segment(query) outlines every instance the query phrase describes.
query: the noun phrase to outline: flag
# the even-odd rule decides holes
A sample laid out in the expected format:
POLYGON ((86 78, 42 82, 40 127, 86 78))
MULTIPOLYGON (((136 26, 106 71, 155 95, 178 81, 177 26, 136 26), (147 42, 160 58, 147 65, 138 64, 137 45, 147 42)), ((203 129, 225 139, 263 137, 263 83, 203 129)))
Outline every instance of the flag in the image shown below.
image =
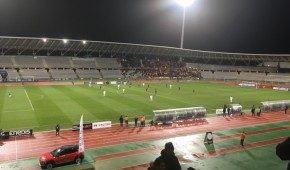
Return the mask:
POLYGON ((79 136, 79 153, 83 153, 84 151, 84 145, 83 130, 83 116, 82 114, 80 121, 79 136))

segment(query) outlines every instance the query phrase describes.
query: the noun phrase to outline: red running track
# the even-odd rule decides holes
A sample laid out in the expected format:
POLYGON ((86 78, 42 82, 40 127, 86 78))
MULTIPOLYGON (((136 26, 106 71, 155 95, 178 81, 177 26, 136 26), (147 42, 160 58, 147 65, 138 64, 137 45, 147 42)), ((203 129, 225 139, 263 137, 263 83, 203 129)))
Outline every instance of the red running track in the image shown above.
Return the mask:
MULTIPOLYGON (((234 117, 219 117, 207 118, 205 123, 196 123, 192 122, 182 126, 174 127, 170 126, 162 127, 121 127, 118 125, 114 125, 110 128, 99 129, 95 130, 84 130, 84 138, 85 148, 88 149, 112 145, 122 144, 132 142, 144 141, 145 140, 179 136, 210 131, 211 131, 248 126, 259 124, 289 120, 289 117, 283 112, 276 112, 274 113, 263 113, 261 117, 253 117, 248 114, 246 115, 234 117)), ((52 150, 59 146, 70 144, 78 144, 78 132, 69 130, 61 130, 59 137, 56 137, 54 131, 34 133, 34 137, 18 137, 0 141, 0 162, 3 162, 26 158, 37 157, 44 153, 52 150)))

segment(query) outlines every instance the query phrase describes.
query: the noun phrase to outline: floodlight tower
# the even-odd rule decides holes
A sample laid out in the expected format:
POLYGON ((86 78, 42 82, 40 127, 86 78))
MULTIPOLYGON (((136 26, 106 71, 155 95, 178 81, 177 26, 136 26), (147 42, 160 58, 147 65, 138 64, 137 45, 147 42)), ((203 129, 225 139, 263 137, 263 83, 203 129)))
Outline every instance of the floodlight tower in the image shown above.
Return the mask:
POLYGON ((182 27, 181 42, 180 48, 183 49, 184 32, 185 19, 185 15, 186 7, 190 6, 193 2, 193 0, 176 0, 177 4, 178 4, 183 7, 183 18, 182 27))

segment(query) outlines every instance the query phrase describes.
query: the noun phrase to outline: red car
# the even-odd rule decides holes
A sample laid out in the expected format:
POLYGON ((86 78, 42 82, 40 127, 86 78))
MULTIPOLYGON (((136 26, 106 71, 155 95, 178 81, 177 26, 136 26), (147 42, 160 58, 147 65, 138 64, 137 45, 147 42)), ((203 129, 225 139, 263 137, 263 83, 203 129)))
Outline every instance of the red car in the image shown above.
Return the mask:
POLYGON ((79 153, 78 150, 78 145, 64 145, 66 146, 62 146, 56 149, 51 152, 46 153, 39 158, 39 160, 41 168, 43 168, 52 169, 54 166, 66 163, 73 162, 80 164, 82 161, 84 157, 83 153, 79 153))

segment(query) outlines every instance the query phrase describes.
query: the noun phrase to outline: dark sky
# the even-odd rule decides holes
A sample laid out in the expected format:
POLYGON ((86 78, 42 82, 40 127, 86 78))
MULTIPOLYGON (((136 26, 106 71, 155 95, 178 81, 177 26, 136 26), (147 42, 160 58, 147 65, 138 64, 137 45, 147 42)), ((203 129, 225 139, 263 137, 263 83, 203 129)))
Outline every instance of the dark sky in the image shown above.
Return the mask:
MULTIPOLYGON (((0 0, 0 36, 44 37, 78 39, 144 44, 176 47, 180 47, 182 23, 183 8, 177 5, 175 0, 0 0)), ((232 52, 255 53, 286 53, 290 54, 290 0, 195 0, 192 6, 186 8, 186 13, 184 43, 184 48, 200 50, 232 52)))

